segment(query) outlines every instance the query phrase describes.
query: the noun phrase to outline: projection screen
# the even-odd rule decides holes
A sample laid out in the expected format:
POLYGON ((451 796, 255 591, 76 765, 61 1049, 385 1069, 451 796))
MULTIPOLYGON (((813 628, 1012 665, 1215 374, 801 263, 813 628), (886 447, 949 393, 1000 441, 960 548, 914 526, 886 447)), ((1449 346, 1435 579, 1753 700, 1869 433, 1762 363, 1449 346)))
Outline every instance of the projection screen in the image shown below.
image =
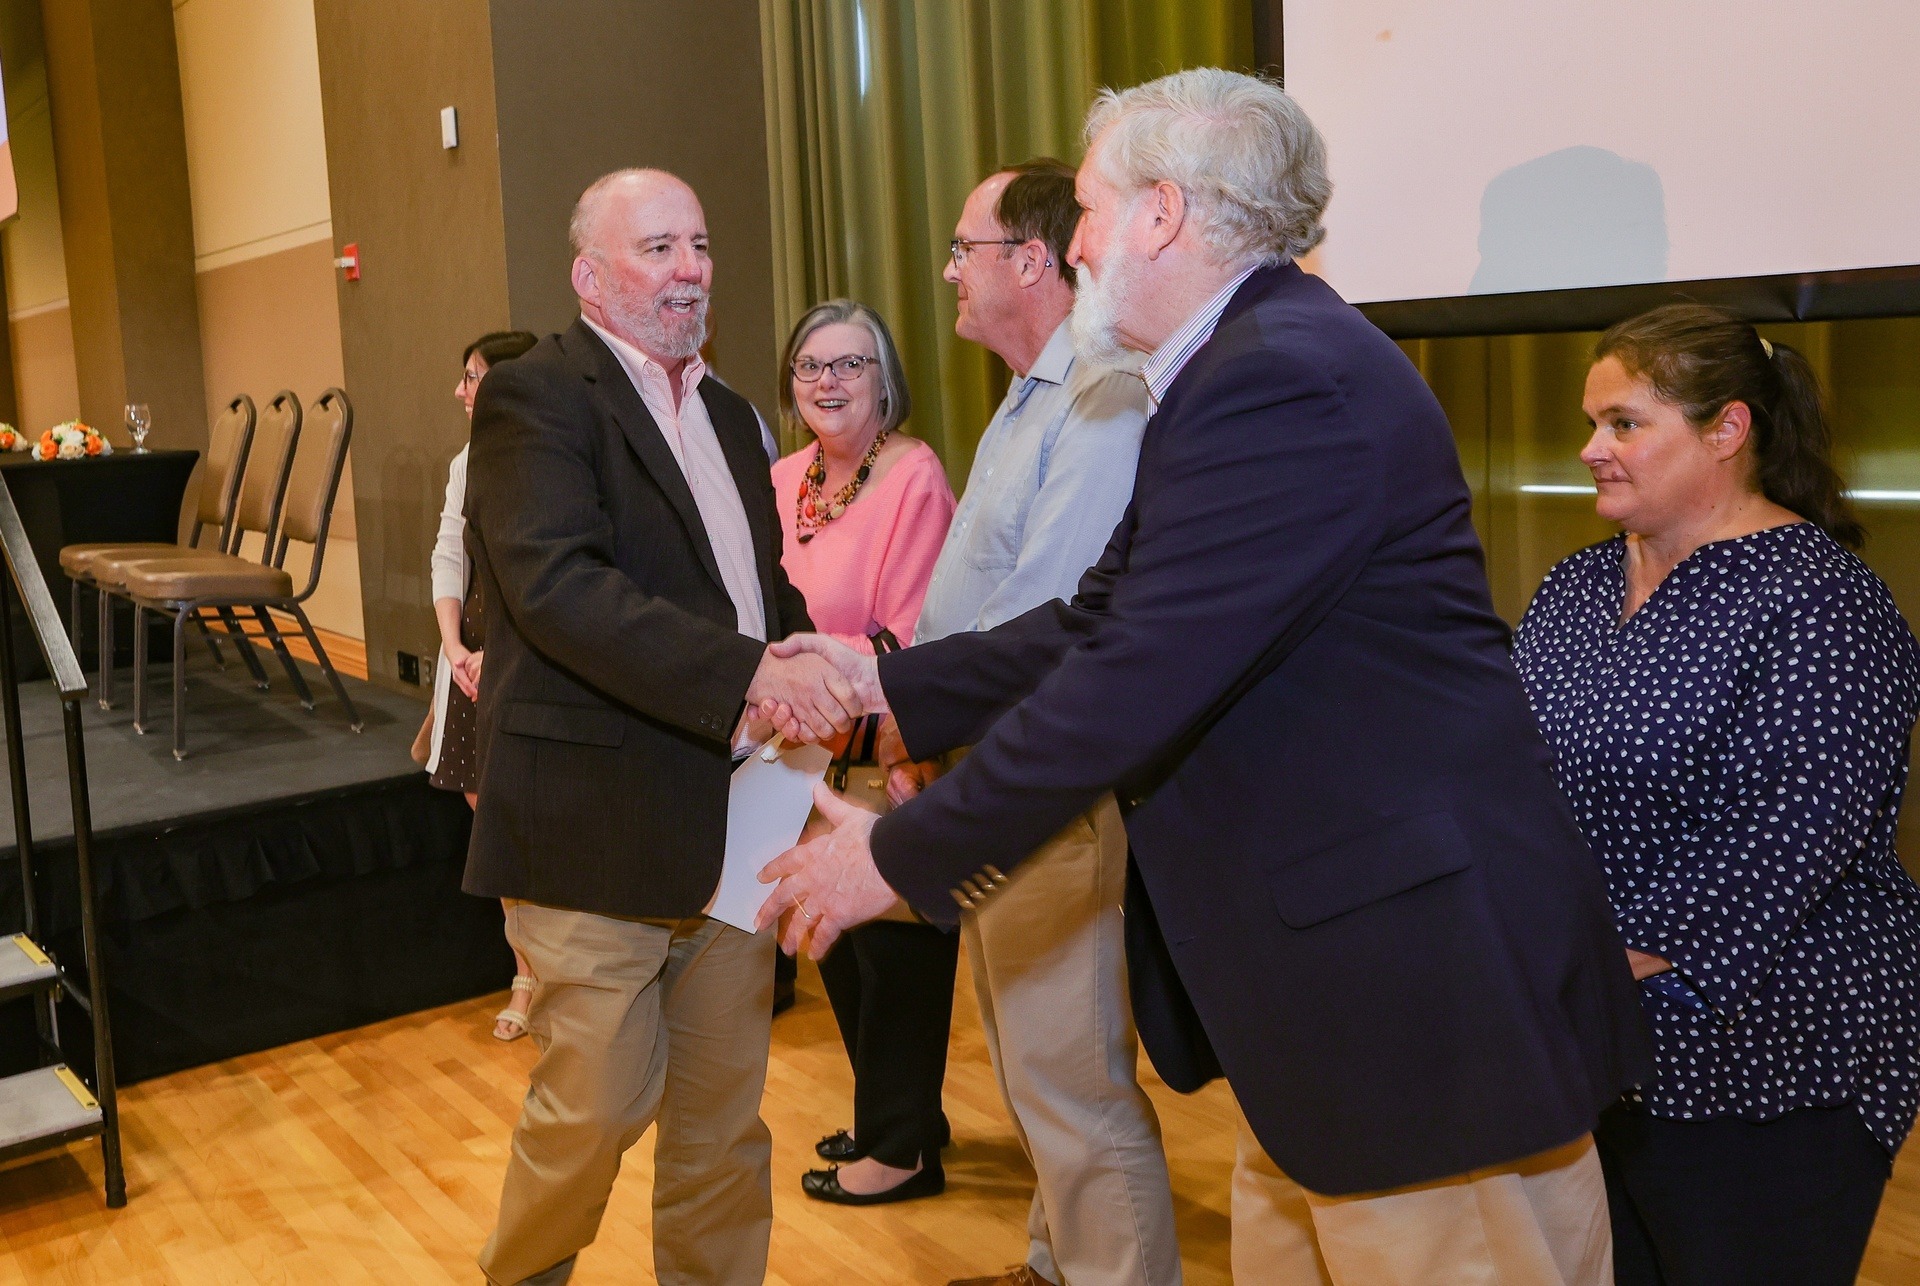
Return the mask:
POLYGON ((1757 315, 1798 316, 1920 311, 1920 5, 1907 0, 1685 0, 1287 0, 1283 8, 1285 83, 1327 136, 1335 185, 1326 241, 1313 263, 1352 302, 1377 306, 1400 333, 1582 327, 1680 283, 1718 283, 1693 295, 1729 296, 1757 315))

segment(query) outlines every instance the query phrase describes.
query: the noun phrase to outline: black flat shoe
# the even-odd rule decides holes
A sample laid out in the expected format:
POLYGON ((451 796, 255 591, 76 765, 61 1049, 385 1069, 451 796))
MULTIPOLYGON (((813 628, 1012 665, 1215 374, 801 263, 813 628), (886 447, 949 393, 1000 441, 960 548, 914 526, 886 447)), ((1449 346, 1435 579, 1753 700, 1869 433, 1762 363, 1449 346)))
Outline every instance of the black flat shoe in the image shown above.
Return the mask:
POLYGON ((944 1191, 944 1171, 936 1160, 922 1165, 922 1169, 892 1188, 872 1194, 855 1194, 842 1189, 837 1176, 838 1166, 807 1172, 801 1179, 804 1195, 819 1201, 851 1206, 865 1206, 891 1203, 938 1195, 944 1191))
POLYGON ((816 1144, 815 1151, 820 1158, 830 1162, 843 1163, 855 1161, 864 1158, 866 1154, 846 1130, 841 1130, 832 1135, 824 1137, 816 1144))

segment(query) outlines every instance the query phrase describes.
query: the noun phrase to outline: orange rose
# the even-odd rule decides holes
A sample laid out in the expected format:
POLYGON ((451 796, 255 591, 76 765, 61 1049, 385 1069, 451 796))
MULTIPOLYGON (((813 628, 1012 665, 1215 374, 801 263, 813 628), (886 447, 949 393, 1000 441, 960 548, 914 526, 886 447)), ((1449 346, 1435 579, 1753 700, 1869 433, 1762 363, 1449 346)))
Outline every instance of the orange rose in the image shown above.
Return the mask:
POLYGON ((87 439, 86 448, 86 453, 91 456, 100 454, 102 447, 102 440, 96 435, 90 434, 87 439))

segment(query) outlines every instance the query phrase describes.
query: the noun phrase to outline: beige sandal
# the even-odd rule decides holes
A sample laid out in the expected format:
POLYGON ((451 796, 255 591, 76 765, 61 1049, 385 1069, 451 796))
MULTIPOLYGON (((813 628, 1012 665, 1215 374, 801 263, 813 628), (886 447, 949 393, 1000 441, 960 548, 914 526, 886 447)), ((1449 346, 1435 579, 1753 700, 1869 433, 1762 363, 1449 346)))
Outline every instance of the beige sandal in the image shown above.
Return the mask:
MULTIPOLYGON (((515 1040, 527 1035, 529 1018, 527 1011, 509 1007, 495 1014, 493 1034, 496 1039, 504 1041, 515 1040), (511 1031, 503 1035, 498 1027, 503 1022, 509 1025, 511 1031)), ((510 990, 531 992, 537 983, 534 978, 526 975, 516 975, 512 981, 510 990)))

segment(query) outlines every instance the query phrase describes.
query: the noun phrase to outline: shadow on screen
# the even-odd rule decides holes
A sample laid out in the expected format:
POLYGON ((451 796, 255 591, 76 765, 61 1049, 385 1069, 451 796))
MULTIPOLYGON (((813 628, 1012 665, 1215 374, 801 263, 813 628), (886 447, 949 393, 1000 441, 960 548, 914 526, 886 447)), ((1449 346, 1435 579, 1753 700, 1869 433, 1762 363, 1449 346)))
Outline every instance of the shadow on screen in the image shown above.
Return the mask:
POLYGON ((1505 170, 1489 183, 1481 200, 1480 262, 1467 289, 1470 295, 1665 281, 1668 249, 1662 181, 1654 167, 1597 147, 1577 146, 1550 153, 1505 170))

